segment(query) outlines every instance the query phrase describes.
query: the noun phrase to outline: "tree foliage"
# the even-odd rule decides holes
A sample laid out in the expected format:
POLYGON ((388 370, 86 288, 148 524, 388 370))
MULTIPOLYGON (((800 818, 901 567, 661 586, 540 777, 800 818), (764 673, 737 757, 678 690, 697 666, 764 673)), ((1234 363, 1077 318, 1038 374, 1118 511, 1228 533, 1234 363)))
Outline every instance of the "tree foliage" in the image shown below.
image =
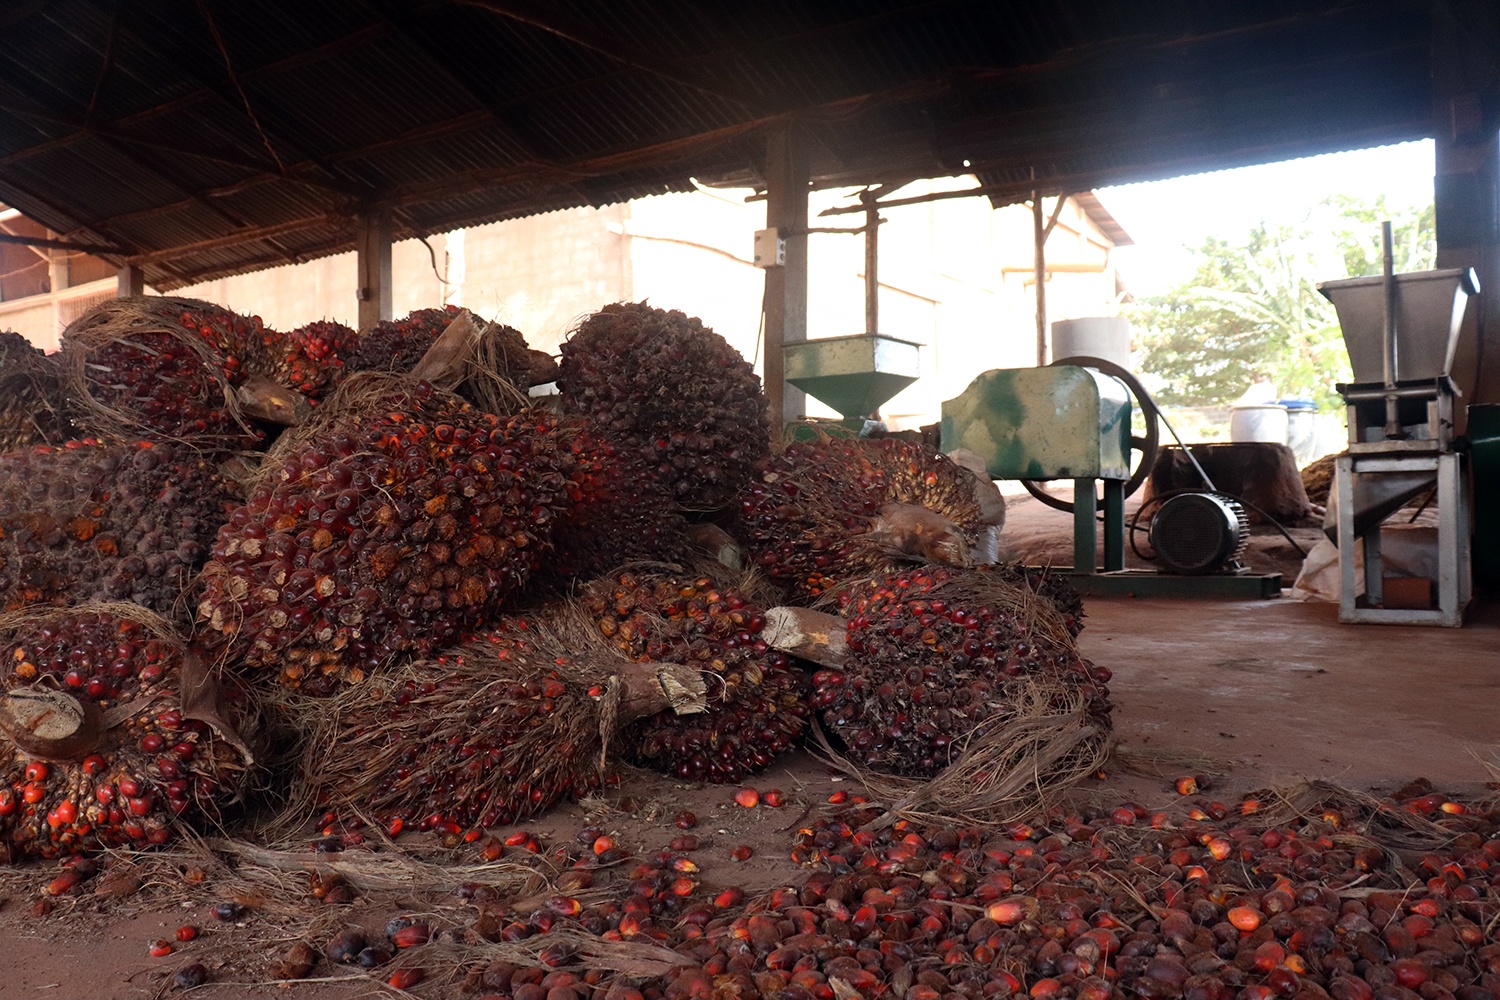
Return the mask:
POLYGON ((1141 369, 1161 383, 1156 399, 1166 404, 1203 405, 1232 403, 1253 383, 1270 380, 1282 396, 1300 396, 1318 400, 1324 409, 1338 405, 1334 384, 1351 379, 1347 354, 1333 307, 1316 289, 1317 282, 1337 277, 1381 273, 1380 219, 1393 219, 1396 271, 1432 268, 1435 251, 1432 205, 1415 212, 1391 212, 1382 198, 1371 204, 1342 196, 1325 198, 1299 226, 1258 226, 1237 242, 1212 237, 1196 250, 1197 268, 1192 278, 1163 295, 1137 301, 1127 310, 1145 348, 1141 369))

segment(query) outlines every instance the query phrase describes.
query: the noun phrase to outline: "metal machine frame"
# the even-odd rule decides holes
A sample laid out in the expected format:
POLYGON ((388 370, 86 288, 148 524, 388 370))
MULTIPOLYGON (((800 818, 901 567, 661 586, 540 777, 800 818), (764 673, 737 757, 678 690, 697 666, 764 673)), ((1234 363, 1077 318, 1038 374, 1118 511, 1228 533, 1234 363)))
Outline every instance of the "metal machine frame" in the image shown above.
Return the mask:
POLYGON ((1466 456, 1448 450, 1440 453, 1412 454, 1370 452, 1347 454, 1336 459, 1336 487, 1338 499, 1338 547, 1341 553, 1354 553, 1356 542, 1362 545, 1365 595, 1356 598, 1357 577, 1354 558, 1341 559, 1341 595, 1339 620, 1346 623, 1413 624, 1459 627, 1472 596, 1466 456), (1438 557, 1438 607, 1433 609, 1394 609, 1382 607, 1384 579, 1379 522, 1357 535, 1353 483, 1354 474, 1428 473, 1436 473, 1439 522, 1437 547, 1438 557))

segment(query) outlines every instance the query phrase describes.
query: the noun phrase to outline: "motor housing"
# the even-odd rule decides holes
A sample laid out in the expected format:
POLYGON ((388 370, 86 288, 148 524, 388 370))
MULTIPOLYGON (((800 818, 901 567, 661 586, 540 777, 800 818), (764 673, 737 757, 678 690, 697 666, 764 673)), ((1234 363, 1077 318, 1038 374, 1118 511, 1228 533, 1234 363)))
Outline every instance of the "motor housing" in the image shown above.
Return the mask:
POLYGON ((1170 497, 1162 503, 1151 520, 1148 538, 1159 562, 1168 570, 1185 575, 1205 575, 1238 569, 1238 561, 1249 543, 1249 521, 1242 505, 1226 495, 1206 492, 1193 492, 1170 497))

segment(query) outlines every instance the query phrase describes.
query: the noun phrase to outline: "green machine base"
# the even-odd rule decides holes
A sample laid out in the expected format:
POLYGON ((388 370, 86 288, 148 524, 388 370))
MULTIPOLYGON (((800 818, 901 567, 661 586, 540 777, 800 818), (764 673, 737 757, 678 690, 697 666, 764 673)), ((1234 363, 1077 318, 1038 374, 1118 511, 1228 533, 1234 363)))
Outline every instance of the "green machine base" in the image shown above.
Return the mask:
POLYGON ((1278 597, 1282 589, 1281 574, 1208 575, 1194 576, 1165 574, 1149 570, 1123 570, 1108 572, 1075 572, 1070 568, 1053 567, 1051 572, 1064 574, 1082 596, 1110 596, 1257 600, 1278 597))

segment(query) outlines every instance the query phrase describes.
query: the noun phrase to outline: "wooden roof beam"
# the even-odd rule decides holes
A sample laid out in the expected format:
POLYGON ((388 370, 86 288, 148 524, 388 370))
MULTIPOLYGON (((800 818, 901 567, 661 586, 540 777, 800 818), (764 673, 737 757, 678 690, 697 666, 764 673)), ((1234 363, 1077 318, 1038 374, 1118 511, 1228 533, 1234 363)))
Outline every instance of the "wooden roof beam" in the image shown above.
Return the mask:
POLYGON ((37 248, 43 248, 81 252, 94 255, 107 254, 117 255, 127 253, 123 248, 107 245, 95 245, 62 240, 13 234, 7 231, 0 233, 0 244, 11 244, 37 248))
POLYGON ((328 214, 283 222, 266 226, 245 228, 226 235, 132 256, 125 262, 137 265, 156 265, 190 256, 199 253, 252 242, 264 241, 282 235, 323 226, 346 225, 350 220, 349 216, 328 214))

